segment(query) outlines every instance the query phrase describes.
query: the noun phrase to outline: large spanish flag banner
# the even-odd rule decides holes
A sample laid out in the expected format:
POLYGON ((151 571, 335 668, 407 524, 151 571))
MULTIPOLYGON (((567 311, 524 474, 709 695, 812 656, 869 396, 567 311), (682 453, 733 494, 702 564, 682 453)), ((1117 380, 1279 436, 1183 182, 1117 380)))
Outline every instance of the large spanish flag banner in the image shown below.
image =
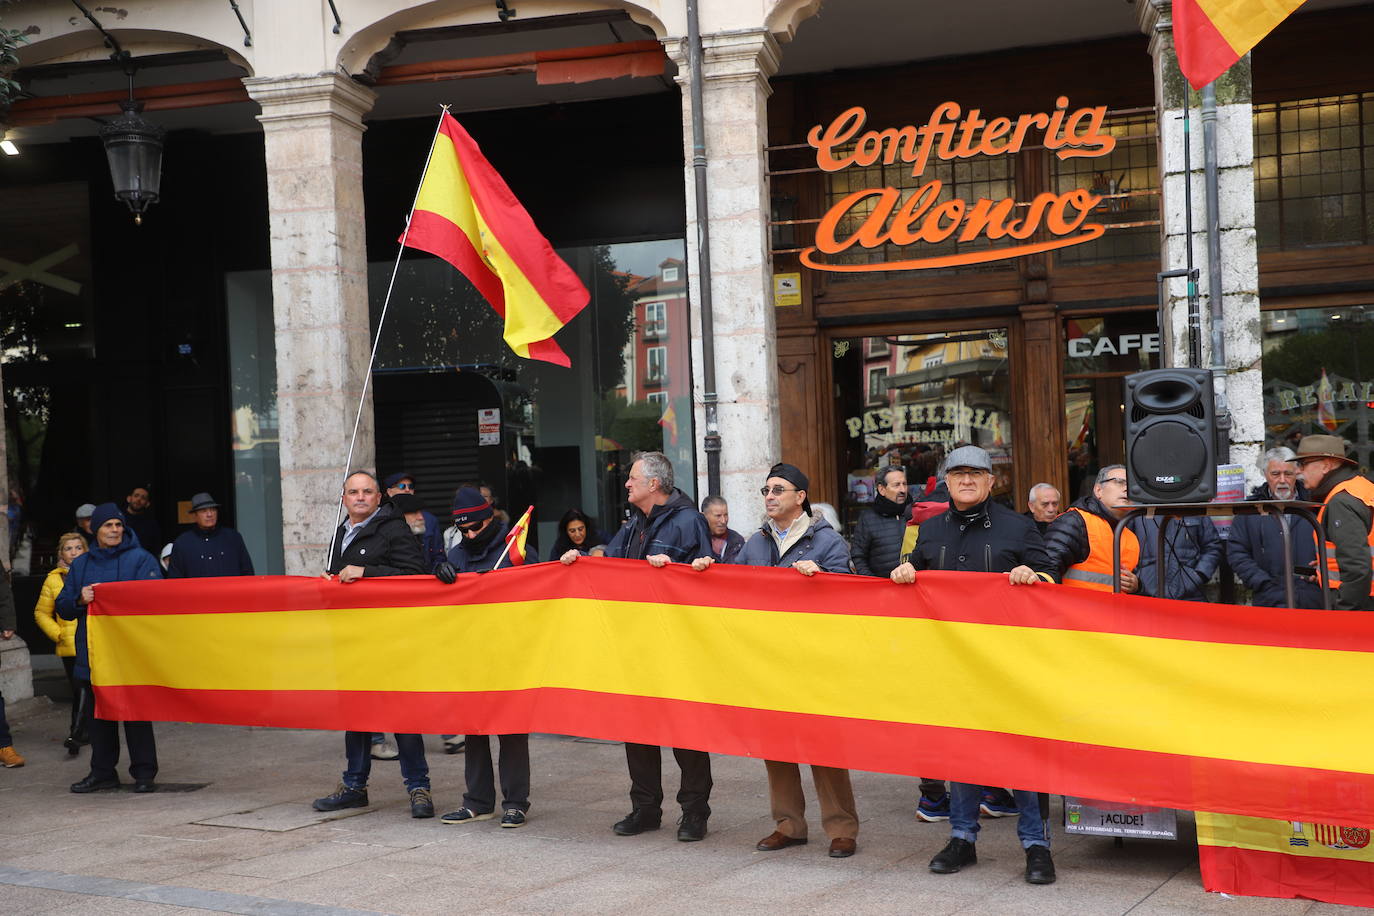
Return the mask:
POLYGON ((1369 827, 1293 820, 1277 820, 1197 812, 1197 824, 1202 882, 1208 891, 1255 896, 1311 899, 1330 903, 1374 907, 1374 854, 1369 827))
POLYGON ((1173 0, 1173 31, 1179 67, 1192 86, 1199 90, 1225 72, 1302 4, 1303 0, 1173 0))
POLYGON ((460 577, 449 587, 428 576, 339 582, 293 577, 176 580, 98 585, 87 628, 100 717, 417 733, 561 733, 891 773, 934 776, 1131 803, 1330 824, 1374 827, 1374 615, 1163 601, 1042 584, 1014 587, 995 574, 926 573, 911 587, 872 578, 717 565, 704 572, 624 560, 584 558, 570 566, 549 562, 460 577), (454 664, 453 646, 487 647, 454 664))
POLYGON ((517 355, 570 367, 570 361, 552 337, 589 302, 589 293, 582 282, 536 227, 533 220, 466 131, 444 111, 403 244, 443 258, 464 274, 505 321, 504 340, 517 355))

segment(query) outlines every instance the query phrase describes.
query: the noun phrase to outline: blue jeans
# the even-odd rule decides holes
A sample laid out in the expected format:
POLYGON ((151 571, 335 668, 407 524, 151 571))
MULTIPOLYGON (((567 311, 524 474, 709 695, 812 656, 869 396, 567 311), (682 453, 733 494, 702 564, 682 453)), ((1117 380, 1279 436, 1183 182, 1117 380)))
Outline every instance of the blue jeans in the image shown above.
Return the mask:
MULTIPOLYGON (((352 788, 363 788, 367 786, 372 763, 371 752, 374 733, 347 731, 345 735, 346 767, 342 780, 345 786, 352 788)), ((399 734, 395 735, 399 755, 400 769, 407 791, 430 787, 429 772, 425 757, 422 737, 417 734, 399 734)))
MULTIPOLYGON (((950 824, 952 837, 975 843, 980 828, 979 817, 983 786, 951 781, 950 788, 950 824)), ((1019 811, 1017 833, 1024 849, 1037 844, 1049 847, 1050 843, 1047 826, 1040 814, 1038 793, 1021 790, 1011 790, 1019 811)))

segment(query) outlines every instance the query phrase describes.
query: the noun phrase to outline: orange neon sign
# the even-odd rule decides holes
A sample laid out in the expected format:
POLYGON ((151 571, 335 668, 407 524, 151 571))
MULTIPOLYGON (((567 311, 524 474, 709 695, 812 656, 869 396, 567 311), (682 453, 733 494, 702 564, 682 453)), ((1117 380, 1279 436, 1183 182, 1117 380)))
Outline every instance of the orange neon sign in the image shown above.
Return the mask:
MULTIPOLYGON (((932 178, 904 197, 900 188, 870 188, 852 192, 836 202, 817 225, 814 245, 800 253, 802 264, 820 271, 851 272, 939 268, 1001 260, 1081 244, 1102 237, 1106 227, 1086 220, 1103 198, 1085 189, 1041 193, 1026 205, 1013 199, 940 200, 943 182, 932 178), (1010 239, 1020 244, 881 263, 847 264, 827 263, 819 257, 839 255, 856 245, 869 250, 889 243, 898 246, 944 242, 952 238, 961 243, 1010 239), (868 209, 856 229, 843 236, 841 230, 852 211, 868 209), (1043 227, 1052 237, 1028 243, 1043 227)), ((932 157, 945 161, 983 156, 1012 155, 1036 140, 1060 159, 1103 156, 1114 150, 1116 138, 1102 131, 1106 106, 1068 110, 1068 97, 1060 96, 1054 111, 983 120, 979 109, 970 109, 960 121, 961 107, 953 101, 936 106, 925 126, 863 130, 868 114, 861 106, 847 109, 827 125, 817 125, 808 132, 808 144, 816 149, 816 163, 821 170, 833 173, 852 166, 910 163, 912 177, 921 177, 932 157)))

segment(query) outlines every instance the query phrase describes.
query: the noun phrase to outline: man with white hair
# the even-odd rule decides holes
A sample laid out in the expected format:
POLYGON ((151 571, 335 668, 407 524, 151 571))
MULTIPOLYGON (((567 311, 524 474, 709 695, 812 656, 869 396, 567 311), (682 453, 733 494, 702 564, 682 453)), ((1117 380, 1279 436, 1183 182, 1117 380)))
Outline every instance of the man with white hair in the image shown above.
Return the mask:
POLYGON ((1028 496, 1028 511, 1024 514, 1033 519, 1043 538, 1050 523, 1060 514, 1062 503, 1062 496, 1059 490, 1047 482, 1042 482, 1034 485, 1030 490, 1028 496))
MULTIPOLYGON (((1292 567, 1312 567, 1316 558, 1314 530, 1309 522, 1296 515, 1238 515, 1232 523, 1227 546, 1227 556, 1234 572, 1252 593, 1252 605, 1284 608, 1288 603, 1285 579, 1293 579, 1294 607, 1319 608, 1323 605, 1319 586, 1308 576, 1296 574, 1292 567), (1285 519, 1288 527, 1287 537, 1292 545, 1291 565, 1285 565, 1283 540, 1285 519)), ((1308 492, 1298 477, 1298 466, 1295 453, 1288 447, 1275 447, 1264 452, 1257 463, 1266 481, 1252 490, 1249 500, 1307 500, 1308 492)))

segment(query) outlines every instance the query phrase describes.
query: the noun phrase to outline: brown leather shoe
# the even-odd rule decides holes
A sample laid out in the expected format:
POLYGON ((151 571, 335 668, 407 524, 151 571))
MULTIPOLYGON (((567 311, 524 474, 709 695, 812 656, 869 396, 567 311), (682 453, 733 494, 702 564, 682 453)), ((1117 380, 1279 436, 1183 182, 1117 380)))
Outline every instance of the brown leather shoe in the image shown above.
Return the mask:
POLYGON ((829 853, 829 857, 840 858, 849 857, 855 854, 857 848, 855 839, 851 838, 835 838, 830 842, 829 853))
POLYGON ((774 832, 756 844, 756 849, 760 851, 776 851, 793 846, 804 845, 808 842, 806 838, 796 838, 790 837, 778 831, 774 832))

